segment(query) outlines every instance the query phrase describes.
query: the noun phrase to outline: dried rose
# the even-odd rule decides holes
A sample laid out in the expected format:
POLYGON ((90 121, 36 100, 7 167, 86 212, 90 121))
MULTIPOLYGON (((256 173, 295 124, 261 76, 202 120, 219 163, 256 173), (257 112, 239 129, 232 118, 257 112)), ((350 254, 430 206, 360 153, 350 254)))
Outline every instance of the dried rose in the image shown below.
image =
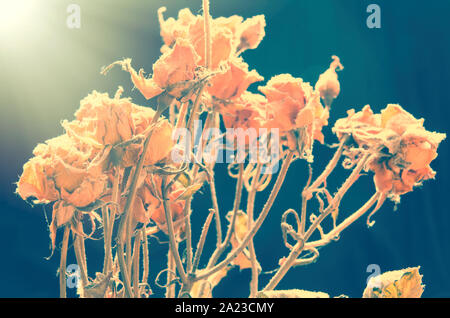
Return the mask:
POLYGON ((182 98, 190 92, 195 84, 194 80, 196 76, 195 72, 200 58, 195 51, 192 45, 187 40, 180 38, 176 42, 173 48, 168 50, 157 60, 153 66, 153 76, 150 78, 145 78, 143 68, 136 72, 131 65, 131 59, 127 59, 115 62, 103 70, 103 74, 115 65, 120 65, 122 69, 130 73, 132 82, 145 98, 149 99, 161 94, 165 91, 170 95, 176 98, 182 98))
POLYGON ((62 199, 71 204, 77 207, 83 207, 93 202, 99 198, 104 191, 106 185, 107 177, 102 174, 102 166, 106 165, 106 157, 94 165, 90 165, 102 154, 98 152, 95 158, 93 152, 87 152, 80 148, 79 144, 65 134, 49 140, 44 144, 38 145, 34 151, 34 157, 24 165, 24 171, 18 183, 17 193, 24 199, 35 196, 37 203, 46 203, 62 199))
POLYGON ((80 102, 80 107, 75 114, 76 119, 70 122, 66 120, 61 123, 67 132, 67 134, 83 143, 89 144, 97 148, 102 148, 106 145, 111 145, 128 140, 132 138, 134 129, 131 114, 133 105, 129 99, 121 98, 110 98, 107 93, 101 93, 94 91, 80 102))
POLYGON ((435 173, 429 165, 437 156, 437 149, 440 142, 447 136, 444 134, 426 131, 423 125, 424 119, 417 119, 397 104, 390 104, 379 114, 374 114, 368 105, 364 107, 362 111, 355 113, 354 109, 348 112, 348 117, 337 121, 333 129, 340 140, 346 135, 351 135, 357 145, 373 152, 368 168, 374 172, 374 182, 378 192, 389 194, 394 198, 399 195, 412 191, 414 187, 424 180, 434 178, 435 173))
POLYGON ((224 100, 229 100, 237 98, 252 84, 264 79, 255 70, 249 71, 248 68, 248 64, 243 61, 242 58, 233 57, 227 62, 225 71, 214 76, 210 81, 210 87, 208 87, 208 93, 217 99, 224 100))
POLYGON ((319 91, 321 97, 324 101, 325 105, 331 105, 332 101, 339 95, 340 91, 340 85, 336 71, 337 70, 339 71, 343 69, 343 67, 338 57, 333 55, 332 57, 333 61, 330 66, 325 72, 320 75, 318 80, 315 86, 315 90, 319 91))

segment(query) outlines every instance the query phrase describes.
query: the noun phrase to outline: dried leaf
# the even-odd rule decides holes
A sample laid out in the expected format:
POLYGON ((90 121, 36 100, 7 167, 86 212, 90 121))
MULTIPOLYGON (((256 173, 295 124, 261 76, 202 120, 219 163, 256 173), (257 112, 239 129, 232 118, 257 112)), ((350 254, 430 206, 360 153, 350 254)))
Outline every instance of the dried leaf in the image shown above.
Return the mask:
POLYGON ((96 278, 93 283, 88 285, 84 287, 84 298, 104 298, 110 281, 112 277, 112 272, 109 272, 107 276, 102 273, 97 272, 96 274, 96 278))
POLYGON ((419 272, 420 266, 416 267, 399 270, 386 272, 380 275, 371 278, 363 294, 363 298, 420 298, 424 289, 424 285, 422 285, 422 276, 419 272))

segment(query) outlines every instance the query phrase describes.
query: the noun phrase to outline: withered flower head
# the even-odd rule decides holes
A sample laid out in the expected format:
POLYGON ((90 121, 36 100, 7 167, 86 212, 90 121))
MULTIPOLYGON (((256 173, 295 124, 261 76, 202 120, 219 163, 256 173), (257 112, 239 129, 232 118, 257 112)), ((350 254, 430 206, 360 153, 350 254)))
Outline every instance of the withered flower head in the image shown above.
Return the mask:
POLYGON ((343 69, 343 67, 338 57, 333 55, 332 57, 333 61, 330 66, 325 72, 320 75, 318 80, 315 86, 315 90, 319 91, 321 97, 324 101, 327 106, 330 106, 332 101, 339 95, 340 91, 340 85, 336 71, 337 70, 339 71, 343 69))
MULTIPOLYGON (((220 63, 227 61, 230 57, 234 56, 247 49, 255 49, 262 40, 265 35, 264 29, 266 25, 264 15, 260 15, 244 20, 241 16, 234 15, 230 17, 219 17, 215 19, 211 19, 211 46, 212 58, 211 69, 215 70, 219 67, 220 63)), ((167 9, 163 7, 158 10, 158 15, 161 31, 161 35, 165 44, 161 50, 165 52, 174 45, 177 39, 187 39, 193 46, 196 52, 201 58, 199 65, 205 67, 205 60, 204 17, 201 15, 195 15, 187 8, 179 11, 177 19, 172 18, 164 19, 163 14, 167 9)))
POLYGON ((102 73, 105 73, 115 65, 120 65, 122 69, 130 73, 132 82, 145 98, 149 99, 161 94, 165 91, 170 95, 178 99, 189 93, 195 84, 195 72, 198 66, 198 62, 200 58, 195 51, 192 45, 186 39, 178 38, 173 48, 168 49, 153 65, 153 77, 145 78, 143 68, 136 72, 131 65, 131 59, 127 59, 115 62, 104 69, 102 73))
POLYGON ((379 114, 374 114, 367 104, 360 113, 353 110, 348 111, 348 117, 337 121, 333 129, 340 140, 350 134, 357 146, 372 152, 371 159, 367 167, 375 173, 374 180, 376 187, 379 192, 388 194, 395 198, 399 195, 412 191, 414 186, 420 184, 421 181, 435 177, 435 172, 431 169, 430 164, 437 156, 437 149, 441 141, 445 139, 445 134, 427 131, 423 126, 424 119, 417 119, 397 104, 390 104, 379 114))
POLYGON ((289 74, 282 74, 273 77, 265 86, 258 88, 267 98, 267 119, 269 128, 279 128, 281 133, 286 135, 288 142, 288 147, 292 149, 297 147, 298 131, 300 129, 306 130, 306 136, 301 137, 302 141, 309 150, 312 146, 313 139, 323 142, 322 127, 328 124, 329 111, 324 108, 320 102, 320 97, 318 93, 314 91, 310 84, 305 82, 300 78, 295 78, 289 74))
POLYGON ((66 120, 61 123, 67 132, 72 138, 77 139, 81 142, 89 144, 97 148, 101 148, 107 145, 111 145, 131 139, 133 135, 133 124, 131 116, 131 111, 133 106, 129 99, 121 98, 110 98, 107 93, 101 93, 94 91, 80 102, 80 107, 75 114, 76 119, 70 122, 66 120))
POLYGON ((255 70, 249 71, 248 68, 248 64, 244 62, 241 58, 234 57, 227 62, 225 71, 212 77, 210 81, 210 87, 208 87, 208 93, 216 99, 225 100, 229 100, 237 98, 253 83, 263 80, 263 77, 258 74, 255 70))
POLYGON ((17 193, 25 200, 30 197, 36 198, 36 203, 47 203, 59 200, 63 200, 77 207, 83 207, 90 204, 99 198, 105 189, 107 177, 102 174, 102 166, 106 164, 106 158, 103 158, 102 153, 95 153, 92 148, 86 147, 80 147, 78 143, 65 134, 49 140, 44 144, 38 145, 33 152, 35 156, 24 165, 24 170, 17 187, 17 193))

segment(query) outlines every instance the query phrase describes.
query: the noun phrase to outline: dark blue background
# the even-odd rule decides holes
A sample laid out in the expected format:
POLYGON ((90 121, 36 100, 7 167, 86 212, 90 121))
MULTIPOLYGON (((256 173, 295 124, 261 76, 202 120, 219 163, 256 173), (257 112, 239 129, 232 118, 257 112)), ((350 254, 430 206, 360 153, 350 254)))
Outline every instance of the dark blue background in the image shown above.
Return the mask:
MULTIPOLYGON (((44 259, 49 253, 49 239, 42 207, 31 207, 14 194, 16 182, 35 144, 62 133, 59 120, 72 117, 80 99, 93 89, 114 93, 118 85, 125 86, 125 95, 132 96, 135 103, 146 104, 137 91, 132 92, 128 76, 118 70, 105 77, 99 75, 100 67, 122 57, 131 57, 135 66, 151 71, 151 66, 158 57, 161 43, 155 9, 163 5, 169 7, 166 16, 175 16, 178 10, 188 6, 196 13, 200 8, 200 1, 80 1, 82 22, 81 30, 70 30, 65 25, 67 1, 42 1, 34 15, 35 24, 22 31, 20 39, 0 39, 1 98, 0 133, 0 252, 0 297, 58 297, 57 271, 59 260, 58 252, 48 261, 44 259)), ((266 36, 257 50, 247 51, 244 55, 245 60, 268 80, 272 75, 290 73, 313 83, 328 66, 332 54, 338 55, 346 68, 339 75, 342 91, 332 110, 330 124, 325 130, 327 143, 336 141, 330 130, 336 119, 345 115, 346 110, 370 104, 376 112, 390 103, 398 103, 418 118, 424 117, 427 130, 446 132, 449 115, 450 44, 448 39, 450 2, 443 0, 418 1, 306 0, 291 1, 283 0, 212 0, 211 13, 213 17, 237 14, 246 17, 264 13, 267 22, 266 36), (382 29, 366 28, 366 8, 372 2, 381 6, 382 29)), ((449 242, 450 218, 448 205, 449 163, 448 141, 444 141, 432 166, 437 172, 436 180, 425 182, 423 187, 403 196, 396 212, 392 203, 386 203, 376 216, 376 225, 368 230, 364 218, 344 232, 340 240, 321 249, 321 255, 315 264, 291 270, 280 284, 279 289, 295 288, 324 291, 333 296, 344 294, 353 297, 361 297, 368 274, 365 270, 369 264, 377 264, 385 271, 420 265, 426 286, 424 297, 450 297, 450 255, 449 242)), ((275 269, 279 258, 288 254, 282 243, 279 223, 282 212, 289 208, 299 208, 301 190, 306 180, 306 163, 298 161, 293 166, 270 214, 255 240, 257 254, 264 271, 275 269)), ((249 270, 233 269, 214 292, 215 297, 248 297, 249 270)), ((366 176, 346 195, 341 207, 341 217, 348 215, 373 194, 372 176, 366 176)), ((235 184, 222 172, 218 172, 217 186, 223 214, 231 208, 235 184)), ((151 239, 150 261, 153 276, 164 267, 167 247, 151 239)), ((104 247, 98 242, 87 242, 87 248, 90 277, 101 267, 104 247)), ((209 202, 208 193, 205 189, 194 203, 194 225, 205 219, 209 202)), ((332 154, 326 147, 316 145, 315 150, 315 172, 320 171, 332 154)), ((343 182, 346 172, 340 169, 328 183, 332 192, 343 182)), ((206 257, 215 243, 213 231, 205 251, 206 257)), ((256 211, 260 211, 265 195, 259 194, 256 211)), ((261 275, 260 288, 266 284, 271 275, 261 275)), ((154 293, 160 297, 163 291, 153 284, 154 293)), ((74 262, 74 255, 69 253, 69 263, 74 262)), ((194 234, 194 243, 199 237, 198 229, 194 234)))

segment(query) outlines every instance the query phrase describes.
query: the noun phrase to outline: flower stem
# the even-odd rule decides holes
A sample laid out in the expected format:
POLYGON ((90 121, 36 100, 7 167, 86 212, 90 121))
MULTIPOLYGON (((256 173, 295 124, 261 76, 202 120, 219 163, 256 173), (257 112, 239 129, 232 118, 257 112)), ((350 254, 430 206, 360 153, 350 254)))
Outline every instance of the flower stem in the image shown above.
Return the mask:
POLYGON ((70 231, 70 226, 66 225, 64 229, 63 241, 62 242, 61 254, 59 271, 60 293, 60 298, 66 298, 66 263, 67 259, 68 243, 70 231))
POLYGON ((202 280, 222 269, 226 266, 235 258, 241 253, 248 244, 251 238, 253 238, 256 233, 259 229, 264 221, 274 202, 285 179, 287 171, 291 163, 294 156, 293 152, 289 151, 288 155, 284 161, 274 186, 265 205, 259 216, 255 222, 252 228, 246 235, 241 242, 239 246, 230 253, 222 262, 211 268, 202 272, 202 274, 196 277, 195 276, 195 281, 202 280))
MULTIPOLYGON (((259 182, 259 178, 261 173, 261 165, 262 164, 258 163, 256 169, 256 173, 252 180, 251 188, 248 195, 247 204, 248 230, 250 230, 253 225, 254 220, 254 216, 253 214, 257 187, 259 182)), ((248 246, 250 255, 251 267, 252 272, 250 286, 250 296, 251 298, 255 297, 258 290, 258 284, 259 270, 257 264, 256 254, 254 246, 253 238, 251 238, 248 246)))
POLYGON ((323 220, 327 216, 333 211, 335 210, 338 204, 344 195, 359 177, 362 170, 369 156, 367 152, 359 161, 357 165, 350 175, 346 180, 323 213, 321 213, 310 227, 302 239, 297 242, 292 249, 289 255, 285 261, 263 290, 268 291, 273 290, 278 284, 288 271, 292 267, 303 250, 307 241, 323 220))

